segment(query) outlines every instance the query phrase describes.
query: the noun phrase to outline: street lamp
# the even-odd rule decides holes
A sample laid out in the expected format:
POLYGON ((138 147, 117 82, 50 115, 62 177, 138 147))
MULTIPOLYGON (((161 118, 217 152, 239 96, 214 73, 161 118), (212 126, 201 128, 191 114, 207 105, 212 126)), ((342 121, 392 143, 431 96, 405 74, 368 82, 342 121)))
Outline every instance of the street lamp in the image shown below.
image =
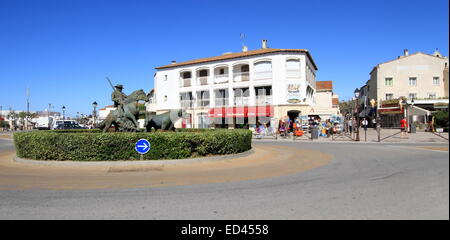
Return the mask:
POLYGON ((93 108, 93 127, 95 127, 96 119, 96 108, 98 105, 96 101, 95 100, 92 104, 93 108))
POLYGON ((63 116, 62 115, 63 119, 64 121, 65 119, 65 113, 66 107, 64 106, 62 106, 63 116))
POLYGON ((360 141, 359 132, 359 126, 360 128, 359 121, 359 114, 358 109, 359 103, 360 89, 356 88, 354 92, 354 93, 356 104, 355 108, 356 108, 355 112, 356 112, 356 130, 356 141, 360 141))

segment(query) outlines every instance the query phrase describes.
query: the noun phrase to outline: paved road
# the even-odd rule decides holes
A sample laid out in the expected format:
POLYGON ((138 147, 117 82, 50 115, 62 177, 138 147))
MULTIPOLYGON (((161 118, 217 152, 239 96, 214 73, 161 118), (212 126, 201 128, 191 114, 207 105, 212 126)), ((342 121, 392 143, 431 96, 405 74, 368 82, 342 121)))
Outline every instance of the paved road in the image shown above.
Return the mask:
MULTIPOLYGON (((38 189, 26 190, 0 190, 0 219, 449 219, 449 151, 440 151, 417 148, 428 144, 408 145, 367 144, 291 142, 267 142, 259 141, 254 143, 259 146, 272 145, 282 145, 321 151, 335 156, 331 163, 308 171, 286 176, 246 181, 141 189, 114 189, 98 190, 54 191, 38 189)), ((0 152, 11 148, 10 141, 0 139, 0 152)), ((433 148, 447 145, 432 144, 433 148)))

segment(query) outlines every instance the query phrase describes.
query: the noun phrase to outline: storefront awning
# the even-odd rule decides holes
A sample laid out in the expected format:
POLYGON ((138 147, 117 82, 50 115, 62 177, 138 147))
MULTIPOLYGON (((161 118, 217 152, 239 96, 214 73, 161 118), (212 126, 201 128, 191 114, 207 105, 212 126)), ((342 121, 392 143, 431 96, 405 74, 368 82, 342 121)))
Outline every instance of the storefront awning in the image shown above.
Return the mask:
POLYGON ((241 117, 273 117, 274 115, 274 107, 270 105, 265 105, 267 106, 252 106, 236 107, 232 107, 214 108, 210 109, 209 112, 208 116, 210 117, 217 118, 221 118, 228 117, 226 118, 241 117))

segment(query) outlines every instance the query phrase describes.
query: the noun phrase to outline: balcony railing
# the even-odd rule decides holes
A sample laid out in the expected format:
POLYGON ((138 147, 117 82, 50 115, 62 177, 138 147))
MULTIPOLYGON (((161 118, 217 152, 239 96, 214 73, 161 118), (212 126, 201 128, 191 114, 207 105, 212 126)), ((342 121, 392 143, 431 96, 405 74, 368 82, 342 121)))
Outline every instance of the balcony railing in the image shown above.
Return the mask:
POLYGON ((237 72, 233 73, 233 81, 236 82, 249 81, 250 77, 249 79, 249 72, 237 72))
POLYGON ((216 98, 215 101, 215 106, 217 107, 221 107, 228 106, 229 102, 229 98, 216 98))
POLYGON ((237 106, 248 106, 249 104, 249 97, 235 97, 234 100, 234 105, 237 106))
POLYGON ((272 78, 272 71, 262 71, 260 72, 254 72, 254 78, 255 80, 270 79, 272 78))
POLYGON ((257 96, 256 99, 256 105, 271 105, 272 103, 272 96, 270 95, 267 95, 263 96, 257 96))
POLYGON ((199 85, 207 85, 208 83, 208 76, 201 76, 203 77, 198 77, 198 81, 199 85))
POLYGON ((291 78, 300 78, 300 71, 298 70, 286 70, 286 77, 291 78))
POLYGON ((209 107, 210 103, 210 99, 202 99, 198 100, 198 104, 197 102, 198 107, 209 107))
POLYGON ((223 74, 219 75, 215 75, 214 80, 215 78, 214 82, 215 84, 228 83, 229 79, 229 75, 227 74, 223 74))
POLYGON ((181 100, 180 104, 182 108, 189 108, 193 107, 193 100, 181 100))
POLYGON ((185 79, 180 79, 180 83, 181 87, 190 87, 191 85, 191 78, 183 78, 185 79))

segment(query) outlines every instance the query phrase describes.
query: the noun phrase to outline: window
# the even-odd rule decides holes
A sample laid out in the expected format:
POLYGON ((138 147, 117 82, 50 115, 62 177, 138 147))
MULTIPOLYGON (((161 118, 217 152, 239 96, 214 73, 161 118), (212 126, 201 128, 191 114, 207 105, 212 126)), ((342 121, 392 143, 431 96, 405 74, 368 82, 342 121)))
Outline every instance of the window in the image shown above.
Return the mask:
POLYGON ((417 84, 417 78, 415 77, 410 77, 409 80, 409 85, 412 86, 416 86, 417 84))
POLYGON ((393 86, 393 78, 385 78, 385 86, 393 86))
POLYGON ((270 61, 262 61, 254 64, 254 78, 257 79, 268 79, 272 77, 272 65, 270 61))
POLYGON ((439 86, 440 84, 439 77, 433 77, 433 85, 435 86, 439 86))
POLYGON ((286 62, 286 76, 289 77, 296 78, 300 77, 300 61, 297 59, 288 59, 286 62))
POLYGON ((183 79, 190 79, 191 77, 191 72, 184 72, 182 75, 183 79))
POLYGON ((226 69, 222 68, 220 69, 219 70, 219 75, 224 75, 225 74, 225 70, 226 69))
POLYGON ((204 77, 208 76, 208 71, 206 70, 200 70, 199 73, 199 77, 204 77))
POLYGON ((164 81, 167 81, 167 77, 168 78, 166 74, 164 77, 164 81))
POLYGON ((165 95, 164 100, 166 103, 167 99, 167 95, 165 95))
POLYGON ((411 99, 417 99, 417 93, 409 93, 409 94, 408 98, 411 99))
POLYGON ((385 96, 386 100, 392 100, 394 97, 395 96, 391 93, 387 93, 385 96))
POLYGON ((428 93, 428 98, 431 99, 436 99, 437 98, 436 93, 428 93))

